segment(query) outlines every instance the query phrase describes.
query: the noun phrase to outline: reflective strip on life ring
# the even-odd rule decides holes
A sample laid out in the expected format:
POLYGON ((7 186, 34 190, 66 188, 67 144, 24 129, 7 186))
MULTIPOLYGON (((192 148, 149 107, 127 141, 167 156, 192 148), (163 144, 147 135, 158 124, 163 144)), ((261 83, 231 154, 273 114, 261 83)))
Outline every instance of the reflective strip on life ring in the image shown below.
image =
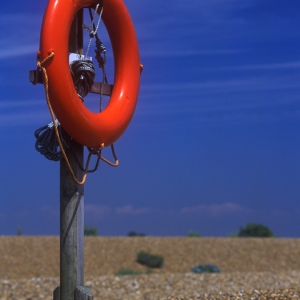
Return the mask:
POLYGON ((54 50, 55 56, 45 64, 49 81, 49 97, 54 113, 64 129, 79 143, 88 147, 108 146, 115 142, 124 132, 129 124, 135 109, 138 95, 140 79, 140 62, 138 46, 136 35, 132 21, 125 5, 122 0, 104 0, 104 7, 102 17, 111 41, 114 59, 114 84, 110 100, 106 108, 100 113, 95 113, 86 108, 78 96, 73 83, 68 62, 68 44, 71 25, 76 14, 82 7, 96 7, 98 0, 50 0, 46 8, 41 31, 39 58, 41 62, 54 50))

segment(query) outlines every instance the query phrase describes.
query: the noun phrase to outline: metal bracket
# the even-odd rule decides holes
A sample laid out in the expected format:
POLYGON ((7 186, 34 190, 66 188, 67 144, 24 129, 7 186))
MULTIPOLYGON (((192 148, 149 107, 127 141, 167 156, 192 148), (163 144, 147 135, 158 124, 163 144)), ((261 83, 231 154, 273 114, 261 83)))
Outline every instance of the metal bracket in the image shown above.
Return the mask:
POLYGON ((102 83, 96 82, 94 82, 93 86, 91 88, 90 93, 99 94, 110 96, 112 92, 113 88, 113 85, 109 84, 102 83))
POLYGON ((30 82, 34 85, 36 85, 38 83, 42 84, 43 82, 42 70, 41 69, 37 69, 35 70, 29 70, 29 82, 30 82))
MULTIPOLYGON (((113 88, 113 85, 111 84, 105 84, 98 82, 94 82, 93 86, 91 88, 90 93, 97 94, 101 94, 102 92, 102 95, 110 96, 112 92, 113 88)), ((43 79, 42 70, 38 69, 34 70, 29 70, 29 82, 30 82, 34 85, 39 84, 43 84, 43 79)))

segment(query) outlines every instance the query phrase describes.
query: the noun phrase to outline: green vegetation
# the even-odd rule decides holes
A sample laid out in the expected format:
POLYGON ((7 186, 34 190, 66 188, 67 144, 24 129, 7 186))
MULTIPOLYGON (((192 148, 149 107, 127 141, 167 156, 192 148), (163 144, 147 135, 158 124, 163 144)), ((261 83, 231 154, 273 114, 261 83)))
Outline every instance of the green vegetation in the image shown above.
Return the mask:
POLYGON ((153 270, 149 268, 148 267, 145 273, 146 274, 152 274, 153 272, 153 270))
POLYGON ((17 229, 17 236, 21 236, 22 234, 22 230, 20 226, 18 226, 17 229))
POLYGON ((195 231, 190 230, 188 234, 188 237, 201 237, 201 235, 197 232, 193 232, 195 231))
POLYGON ((248 223, 243 227, 241 227, 237 235, 239 237, 274 237, 272 230, 271 230, 267 227, 261 224, 249 223, 248 223))
POLYGON ((204 265, 200 264, 190 270, 192 271, 190 272, 195 273, 219 273, 220 271, 220 270, 216 265, 210 264, 206 264, 204 265))
POLYGON ((131 269, 121 268, 115 273, 116 276, 131 275, 140 275, 144 272, 140 271, 136 271, 131 269))
POLYGON ((96 227, 89 226, 85 225, 84 228, 84 236, 98 236, 98 231, 96 227))
POLYGON ((127 236, 130 237, 142 237, 147 236, 143 233, 138 233, 134 231, 130 231, 127 236))
POLYGON ((142 251, 137 254, 137 262, 141 264, 145 265, 150 268, 161 268, 163 265, 164 259, 162 256, 154 255, 151 254, 143 251, 142 251))
POLYGON ((237 233, 231 233, 227 235, 230 237, 238 237, 237 233))

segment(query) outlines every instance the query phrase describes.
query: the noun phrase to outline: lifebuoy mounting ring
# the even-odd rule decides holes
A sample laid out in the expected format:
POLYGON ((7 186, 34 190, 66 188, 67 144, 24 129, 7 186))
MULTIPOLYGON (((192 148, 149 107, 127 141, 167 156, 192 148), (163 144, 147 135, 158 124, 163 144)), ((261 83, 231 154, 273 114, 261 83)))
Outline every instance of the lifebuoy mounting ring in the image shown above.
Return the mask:
POLYGON ((76 14, 82 7, 96 7, 98 0, 50 0, 46 9, 41 30, 40 47, 38 59, 42 61, 53 51, 56 55, 46 63, 45 67, 47 71, 49 83, 49 98, 54 112, 63 127, 69 134, 73 138, 82 145, 95 148, 111 145, 123 134, 130 122, 134 112, 138 96, 140 77, 140 62, 137 38, 131 18, 125 5, 122 0, 104 0, 104 7, 102 18, 110 38, 112 46, 114 59, 114 85, 108 105, 101 113, 95 113, 86 108, 78 96, 74 86, 70 72, 68 60, 68 44, 71 25, 76 14))

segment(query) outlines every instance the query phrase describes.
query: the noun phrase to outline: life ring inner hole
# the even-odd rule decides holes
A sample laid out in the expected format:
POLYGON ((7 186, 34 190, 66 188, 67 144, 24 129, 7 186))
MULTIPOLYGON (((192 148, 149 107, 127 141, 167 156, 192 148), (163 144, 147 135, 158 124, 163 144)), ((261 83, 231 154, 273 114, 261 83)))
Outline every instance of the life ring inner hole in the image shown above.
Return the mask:
MULTIPOLYGON (((100 68, 97 60, 95 51, 96 49, 96 41, 95 37, 90 41, 90 31, 83 29, 83 47, 82 54, 87 58, 91 58, 91 60, 95 69, 95 74, 94 83, 101 83, 104 81, 103 77, 105 74, 109 85, 113 85, 114 75, 114 63, 112 46, 110 40, 108 33, 102 19, 97 32, 98 37, 106 48, 105 55, 106 60, 105 64, 105 68, 100 68), (88 46, 89 47, 88 54, 87 52, 88 46)), ((102 95, 90 92, 84 97, 84 104, 91 112, 98 113, 104 110, 109 102, 110 96, 103 94, 102 95)), ((92 23, 89 11, 89 8, 83 8, 83 21, 84 27, 92 28, 92 23)), ((94 25, 96 26, 99 19, 99 14, 95 14, 94 25)), ((94 10, 92 7, 92 14, 94 17, 94 10)), ((104 58, 104 52, 100 55, 104 58)))

